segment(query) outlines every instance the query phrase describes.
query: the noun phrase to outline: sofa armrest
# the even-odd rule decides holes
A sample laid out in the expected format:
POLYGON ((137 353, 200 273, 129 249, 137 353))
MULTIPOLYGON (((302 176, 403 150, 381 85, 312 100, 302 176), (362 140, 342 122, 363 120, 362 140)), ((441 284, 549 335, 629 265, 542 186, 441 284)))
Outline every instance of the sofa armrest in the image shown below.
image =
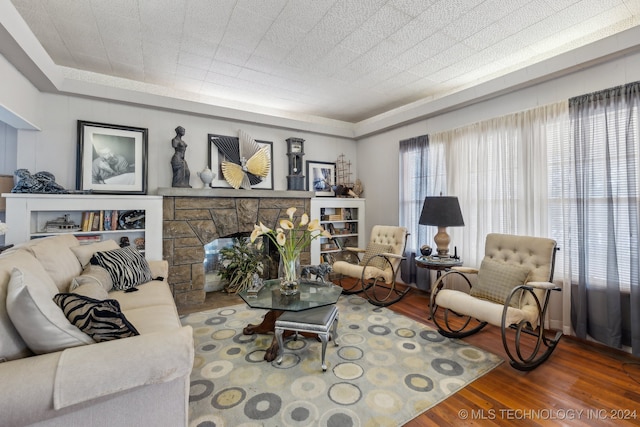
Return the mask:
POLYGON ((53 394, 53 405, 56 410, 82 402, 141 386, 166 382, 190 374, 193 365, 194 351, 192 329, 189 325, 181 328, 85 346, 71 348, 63 351, 57 366, 53 394))
POLYGON ((148 262, 152 276, 152 278, 163 277, 166 281, 168 277, 168 273, 169 269, 168 261, 164 260, 150 260, 148 262))
POLYGON ((3 426, 21 426, 57 416, 60 408, 121 392, 125 392, 144 385, 166 382, 189 375, 193 364, 194 347, 191 326, 112 341, 71 348, 63 351, 24 358, 0 363, 0 413, 0 421, 3 426))

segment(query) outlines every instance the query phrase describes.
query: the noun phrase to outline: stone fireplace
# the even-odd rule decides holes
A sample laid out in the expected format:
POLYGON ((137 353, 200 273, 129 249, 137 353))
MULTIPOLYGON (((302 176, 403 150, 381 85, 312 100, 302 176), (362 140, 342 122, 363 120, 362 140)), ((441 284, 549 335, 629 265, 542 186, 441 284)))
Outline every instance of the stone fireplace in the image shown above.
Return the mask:
MULTIPOLYGON (((310 213, 310 199, 314 193, 303 191, 281 191, 216 189, 160 188, 158 194, 163 196, 163 258, 169 262, 169 284, 178 307, 200 305, 205 301, 204 245, 216 239, 251 232, 254 225, 260 222, 271 228, 275 228, 279 220, 286 217, 286 210, 293 205, 300 211, 310 213)), ((308 263, 310 254, 306 253, 302 258, 302 263, 308 263)))

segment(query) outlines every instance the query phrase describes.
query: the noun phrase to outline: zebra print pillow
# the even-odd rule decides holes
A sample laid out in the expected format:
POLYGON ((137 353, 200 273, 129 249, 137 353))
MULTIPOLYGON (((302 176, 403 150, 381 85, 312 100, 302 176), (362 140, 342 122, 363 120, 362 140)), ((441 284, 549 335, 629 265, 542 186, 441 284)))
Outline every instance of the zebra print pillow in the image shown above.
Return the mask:
POLYGON ((91 259, 91 264, 100 266, 104 268, 108 271, 113 283, 113 290, 125 290, 147 282, 152 280, 152 276, 149 265, 143 255, 136 249, 130 246, 107 251, 96 252, 91 259))
POLYGON ((91 337, 95 342, 100 342, 139 335, 134 326, 129 322, 121 311, 118 301, 113 299, 99 300, 84 296, 72 293, 60 293, 55 295, 53 299, 56 304, 60 306, 68 320, 79 329, 91 337))

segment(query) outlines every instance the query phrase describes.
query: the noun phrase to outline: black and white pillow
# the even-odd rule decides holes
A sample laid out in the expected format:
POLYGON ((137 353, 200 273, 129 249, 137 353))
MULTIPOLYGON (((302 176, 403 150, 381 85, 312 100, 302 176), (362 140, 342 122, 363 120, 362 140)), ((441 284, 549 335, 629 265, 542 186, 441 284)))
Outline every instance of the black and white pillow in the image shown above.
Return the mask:
POLYGON ((97 252, 91 257, 91 264, 100 266, 104 268, 108 271, 113 283, 113 290, 125 290, 147 282, 152 280, 152 276, 149 265, 144 256, 136 249, 130 246, 107 251, 97 252))
POLYGON ((121 311, 118 301, 113 299, 100 300, 72 293, 59 293, 54 296, 53 300, 62 310, 67 318, 72 324, 98 342, 106 341, 139 335, 134 326, 129 322, 121 311))

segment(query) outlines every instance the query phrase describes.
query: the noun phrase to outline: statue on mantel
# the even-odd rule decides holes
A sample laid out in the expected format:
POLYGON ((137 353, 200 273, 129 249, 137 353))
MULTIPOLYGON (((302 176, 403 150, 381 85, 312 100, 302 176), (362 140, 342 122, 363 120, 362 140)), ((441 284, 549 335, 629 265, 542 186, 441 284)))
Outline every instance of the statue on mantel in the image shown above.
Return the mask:
POLYGON ((189 184, 190 176, 190 171, 187 163, 185 159, 185 155, 187 144, 181 139, 185 134, 185 130, 183 126, 179 126, 175 129, 176 135, 172 140, 172 145, 175 151, 171 161, 172 170, 173 172, 172 187, 192 188, 189 184))

